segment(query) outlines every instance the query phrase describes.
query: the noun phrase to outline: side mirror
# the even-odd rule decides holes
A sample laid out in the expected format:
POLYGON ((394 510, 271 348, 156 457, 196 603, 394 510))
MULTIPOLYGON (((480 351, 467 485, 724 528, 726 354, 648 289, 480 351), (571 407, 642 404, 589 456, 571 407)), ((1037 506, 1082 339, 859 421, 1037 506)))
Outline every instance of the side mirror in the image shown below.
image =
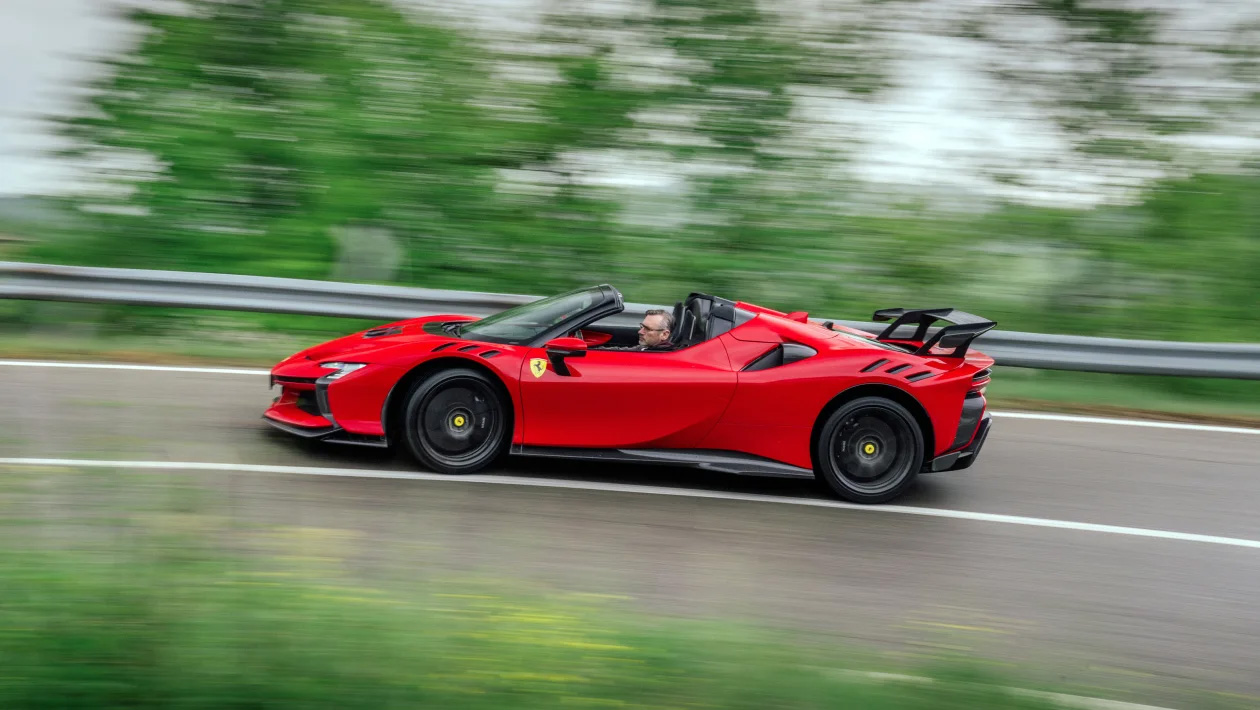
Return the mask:
POLYGON ((544 348, 555 372, 562 376, 571 376, 572 373, 565 362, 565 358, 574 357, 578 358, 585 357, 587 353, 587 345, 584 339, 575 337, 560 337, 549 341, 545 344, 544 348))
POLYGON ((553 354, 562 357, 585 357, 588 347, 585 339, 574 337, 560 337, 548 341, 545 345, 545 349, 549 354, 553 354))

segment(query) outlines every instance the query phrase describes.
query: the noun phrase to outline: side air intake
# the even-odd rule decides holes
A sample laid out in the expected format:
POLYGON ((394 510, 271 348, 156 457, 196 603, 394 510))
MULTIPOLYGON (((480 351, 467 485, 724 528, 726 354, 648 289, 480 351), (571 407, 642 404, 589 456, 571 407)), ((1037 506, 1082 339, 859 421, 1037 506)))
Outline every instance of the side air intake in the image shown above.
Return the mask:
POLYGON ((807 346, 793 343, 777 345, 744 367, 743 371, 747 372, 765 370, 790 364, 812 357, 817 351, 807 346))

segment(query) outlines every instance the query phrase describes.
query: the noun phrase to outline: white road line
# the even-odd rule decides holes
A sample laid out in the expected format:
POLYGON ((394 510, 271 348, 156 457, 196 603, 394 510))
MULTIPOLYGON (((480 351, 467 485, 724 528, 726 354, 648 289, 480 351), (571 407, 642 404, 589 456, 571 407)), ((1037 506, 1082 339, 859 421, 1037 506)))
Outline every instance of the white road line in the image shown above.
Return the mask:
POLYGON ((270 374, 269 370, 234 368, 221 368, 178 366, 166 366, 131 364, 104 363, 55 362, 4 360, 0 360, 0 366, 15 367, 30 367, 92 369, 123 370, 217 374, 225 374, 259 376, 266 376, 270 374))
MULTIPOLYGON (((1249 428, 1160 421, 1123 419, 1030 412, 989 411, 993 416, 1002 418, 1145 427, 1223 433, 1260 435, 1260 428, 1249 428)), ((206 374, 225 374, 255 376, 268 376, 271 371, 259 369, 164 366, 133 364, 64 362, 0 360, 0 366, 130 370, 139 371, 201 373, 206 374)))
MULTIPOLYGON (((1043 699, 1064 707, 1085 710, 1171 710, 1170 708, 1097 698, 1010 687, 1001 688, 1013 694, 1043 699)), ((937 680, 926 677, 894 673, 867 671, 839 670, 832 673, 841 677, 861 681, 892 682, 935 684, 937 680)))
POLYGON ((1194 424, 1179 422, 1122 419, 1030 412, 1012 412, 990 411, 994 417, 1048 421, 1115 425, 1224 433, 1260 435, 1260 428, 1252 428, 1194 424))
POLYGON ((176 470, 227 471, 299 475, 413 480, 454 483, 470 483, 644 494, 794 505, 871 512, 878 512, 1018 525, 1260 549, 1260 540, 1227 537, 989 513, 893 505, 869 506, 824 499, 795 498, 766 495, 602 482, 566 480, 519 476, 481 475, 450 476, 431 473, 362 469, 200 462, 143 461, 36 458, 0 458, 0 465, 21 466, 83 467, 176 470))

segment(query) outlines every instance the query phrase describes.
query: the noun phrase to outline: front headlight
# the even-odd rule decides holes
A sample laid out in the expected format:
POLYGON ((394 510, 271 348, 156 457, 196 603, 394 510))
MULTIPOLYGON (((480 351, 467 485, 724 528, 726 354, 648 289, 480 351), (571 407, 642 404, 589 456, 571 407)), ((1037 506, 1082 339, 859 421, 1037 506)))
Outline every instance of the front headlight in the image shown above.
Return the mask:
POLYGON ((366 363, 332 362, 319 363, 321 367, 338 370, 321 378, 325 380, 333 380, 338 379, 362 368, 366 367, 366 363))

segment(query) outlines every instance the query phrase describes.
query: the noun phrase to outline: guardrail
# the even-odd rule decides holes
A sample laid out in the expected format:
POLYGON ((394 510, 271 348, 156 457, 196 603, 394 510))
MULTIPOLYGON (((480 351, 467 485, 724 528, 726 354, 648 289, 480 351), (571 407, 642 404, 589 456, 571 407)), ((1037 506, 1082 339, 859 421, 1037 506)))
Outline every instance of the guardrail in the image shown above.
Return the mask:
MULTIPOLYGON (((535 300, 537 296, 473 292, 225 274, 81 267, 0 261, 0 298, 161 306, 352 317, 391 320, 442 313, 482 316, 535 300)), ((1134 374, 1260 379, 1260 345, 1244 344, 1171 342, 1028 333, 992 330, 977 339, 975 347, 992 356, 1003 366, 1134 374)), ((876 334, 885 325, 860 321, 834 320, 876 334)), ((643 310, 659 305, 629 303, 626 319, 637 319, 643 310)))

